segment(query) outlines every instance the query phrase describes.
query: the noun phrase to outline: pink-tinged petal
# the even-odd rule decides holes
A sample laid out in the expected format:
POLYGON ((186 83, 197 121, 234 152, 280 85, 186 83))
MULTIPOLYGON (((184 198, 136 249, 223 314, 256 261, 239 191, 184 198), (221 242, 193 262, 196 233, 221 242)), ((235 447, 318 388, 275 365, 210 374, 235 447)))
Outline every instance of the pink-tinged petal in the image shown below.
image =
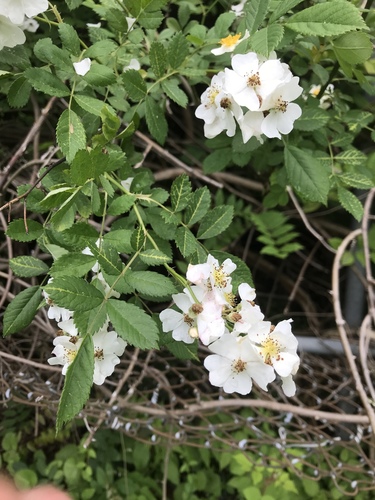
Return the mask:
POLYGON ((186 276, 188 281, 193 282, 191 283, 199 284, 205 281, 209 278, 210 272, 210 266, 206 263, 204 264, 199 264, 195 265, 189 264, 186 276))

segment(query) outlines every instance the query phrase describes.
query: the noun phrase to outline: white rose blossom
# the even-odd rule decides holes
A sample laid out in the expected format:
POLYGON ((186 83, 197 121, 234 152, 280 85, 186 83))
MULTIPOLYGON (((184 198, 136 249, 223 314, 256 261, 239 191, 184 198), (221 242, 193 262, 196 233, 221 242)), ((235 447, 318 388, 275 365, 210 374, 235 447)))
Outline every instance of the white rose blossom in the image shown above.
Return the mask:
POLYGON ((100 330, 93 335, 94 351, 94 369, 93 382, 98 385, 102 385, 104 382, 106 377, 112 375, 116 365, 120 363, 119 357, 123 354, 127 344, 123 339, 119 337, 115 331, 108 331, 108 323, 106 323, 100 330))
POLYGON ((0 50, 6 47, 11 48, 24 43, 26 39, 25 35, 22 29, 11 22, 8 18, 3 15, 0 15, 0 50))
POLYGON ((21 25, 24 21, 24 17, 32 17, 41 13, 48 9, 48 0, 1 0, 0 5, 0 15, 7 17, 13 23, 17 25, 21 25))
POLYGON ((64 334, 59 336, 54 339, 53 344, 55 346, 51 353, 55 355, 47 360, 50 365, 63 365, 62 374, 65 375, 69 366, 74 360, 83 339, 79 337, 78 331, 74 324, 72 319, 59 322, 58 325, 61 330, 64 334))

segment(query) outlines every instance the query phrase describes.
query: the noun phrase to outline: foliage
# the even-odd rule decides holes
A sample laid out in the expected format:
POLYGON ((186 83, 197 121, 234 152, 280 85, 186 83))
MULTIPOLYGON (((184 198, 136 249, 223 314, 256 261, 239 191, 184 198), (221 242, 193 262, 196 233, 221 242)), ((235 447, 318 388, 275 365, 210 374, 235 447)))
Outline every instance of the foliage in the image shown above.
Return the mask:
MULTIPOLYGON (((292 189, 306 210, 340 206, 359 221, 364 210, 353 189, 368 189, 374 186, 374 169, 360 148, 374 135, 372 111, 362 94, 374 95, 371 44, 372 17, 348 0, 314 2, 248 1, 240 18, 222 4, 193 1, 141 0, 128 2, 60 0, 38 19, 41 30, 28 36, 26 44, 0 50, 1 88, 7 110, 30 114, 32 99, 44 107, 57 101, 59 105, 50 116, 59 149, 56 162, 42 168, 37 186, 20 186, 17 199, 8 200, 9 206, 22 199, 29 217, 12 219, 6 233, 11 240, 37 246, 49 255, 48 263, 27 254, 13 258, 10 266, 16 276, 32 279, 33 286, 21 291, 8 306, 4 316, 3 335, 10 335, 28 326, 48 296, 56 306, 70 310, 84 341, 67 373, 57 421, 59 429, 79 412, 89 396, 93 372, 91 337, 108 319, 122 339, 139 349, 152 349, 167 343, 152 313, 156 302, 165 304, 188 283, 174 268, 205 262, 210 250, 224 250, 233 239, 243 237, 251 226, 258 233, 259 252, 281 259, 301 248, 292 225, 287 222, 282 208, 288 203, 287 186, 292 189), (193 168, 184 164, 189 175, 180 175, 171 182, 156 182, 153 172, 142 166, 143 160, 136 147, 145 134, 151 149, 159 151, 173 146, 175 116, 189 112, 189 106, 198 104, 196 96, 209 82, 209 78, 230 65, 230 53, 214 56, 210 51, 232 31, 251 35, 234 48, 235 55, 256 51, 260 57, 271 58, 273 50, 299 79, 304 95, 297 101, 303 112, 290 134, 283 134, 282 140, 265 138, 263 144, 254 137, 244 143, 239 130, 233 137, 223 134, 204 141, 201 132, 187 149, 188 157, 203 168, 195 178, 193 168), (260 180, 266 187, 262 197, 248 209, 243 201, 220 190, 214 193, 213 175, 225 170, 249 181, 260 180), (91 68, 83 75, 77 73, 74 64, 91 58, 91 68), (92 280, 92 268, 98 262, 104 281, 92 280), (317 98, 309 92, 312 84, 321 86, 317 98), (134 58, 142 69, 127 68, 134 58), (324 91, 333 83, 334 93, 328 97, 324 91), (100 21, 101 25, 85 25, 83 20, 100 21)), ((88 467, 79 468, 70 448, 64 457, 68 466, 85 481, 92 473, 88 467)), ((48 467, 48 474, 66 474, 56 465, 48 467)), ((193 471, 189 481, 197 485, 199 472, 193 471)), ((55 142, 54 136, 44 145, 46 149, 55 142)), ((190 494, 184 485, 180 498, 190 494)), ((259 494, 254 489, 247 492, 247 496, 259 494)), ((82 450, 81 461, 90 458, 82 450)))

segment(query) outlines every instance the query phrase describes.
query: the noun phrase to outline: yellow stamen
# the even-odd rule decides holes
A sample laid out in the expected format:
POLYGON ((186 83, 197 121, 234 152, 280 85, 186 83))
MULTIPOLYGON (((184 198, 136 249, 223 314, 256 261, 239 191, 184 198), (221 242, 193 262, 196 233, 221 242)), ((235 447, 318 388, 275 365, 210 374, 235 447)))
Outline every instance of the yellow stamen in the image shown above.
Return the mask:
POLYGON ((230 35, 220 40, 220 44, 226 47, 232 47, 232 46, 237 44, 237 43, 241 37, 241 33, 240 33, 236 35, 230 35))

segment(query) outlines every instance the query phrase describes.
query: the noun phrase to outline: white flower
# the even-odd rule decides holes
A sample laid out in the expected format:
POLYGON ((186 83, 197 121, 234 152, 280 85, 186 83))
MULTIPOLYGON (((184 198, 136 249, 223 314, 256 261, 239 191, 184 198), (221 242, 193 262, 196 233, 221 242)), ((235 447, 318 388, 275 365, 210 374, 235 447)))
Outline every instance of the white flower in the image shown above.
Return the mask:
POLYGON ((247 337, 236 337, 230 334, 226 334, 208 347, 214 354, 207 357, 204 362, 204 366, 209 372, 209 379, 211 384, 218 387, 222 387, 225 392, 230 393, 237 392, 244 395, 249 394, 252 388, 252 379, 263 389, 267 391, 267 385, 274 380, 275 376, 274 371, 271 366, 264 363, 255 350, 253 345, 249 341, 247 337))
POLYGON ((8 17, 11 22, 15 24, 22 24, 25 16, 32 17, 48 9, 48 0, 1 0, 0 5, 0 15, 8 17))
POLYGON ((225 68, 225 90, 230 91, 233 98, 238 105, 247 107, 251 111, 258 111, 262 104, 262 102, 279 84, 292 76, 286 65, 282 64, 278 59, 269 59, 264 61, 258 58, 257 54, 253 52, 235 55, 232 59, 232 70, 225 68))
POLYGON ((26 41, 25 33, 17 26, 12 23, 6 16, 0 15, 0 50, 6 47, 13 47, 17 45, 22 44, 26 41))
POLYGON ((91 67, 91 60, 90 58, 86 58, 78 62, 73 63, 74 68, 76 73, 81 76, 83 76, 87 74, 91 67))
MULTIPOLYGON (((162 323, 163 332, 167 332, 172 331, 172 337, 177 341, 182 341, 188 344, 192 344, 197 336, 197 316, 203 309, 202 305, 196 302, 186 287, 183 293, 173 294, 172 297, 175 303, 182 313, 169 308, 162 311, 159 316, 162 323)), ((197 287, 192 287, 193 293, 201 298, 203 294, 197 287)))
POLYGON ((290 81, 282 84, 263 102, 262 110, 266 110, 269 112, 262 122, 261 129, 263 134, 270 138, 276 137, 282 139, 280 134, 289 134, 293 128, 294 121, 300 117, 302 113, 300 106, 290 101, 292 101, 300 96, 303 89, 298 85, 299 79, 298 77, 293 77, 290 81))
POLYGON ((247 143, 253 136, 257 138, 259 142, 263 143, 262 134, 262 129, 261 129, 264 118, 263 112, 257 111, 247 111, 243 117, 238 120, 239 127, 241 131, 244 144, 247 143))
POLYGON ((195 111, 195 115, 205 121, 204 128, 204 134, 206 138, 212 138, 218 135, 225 130, 227 135, 230 137, 234 136, 236 128, 236 123, 235 119, 239 120, 243 114, 241 108, 236 103, 231 95, 223 90, 225 76, 224 72, 220 72, 212 78, 211 85, 201 96, 201 103, 195 111))
POLYGON ((115 331, 107 331, 108 324, 105 324, 98 332, 93 335, 94 353, 94 369, 93 382, 98 385, 102 385, 104 382, 106 377, 111 376, 116 365, 120 363, 120 360, 118 356, 122 355, 127 344, 123 339, 119 337, 115 331))
POLYGON ((36 32, 39 26, 39 23, 34 19, 25 17, 25 18, 21 26, 20 26, 23 30, 34 33, 36 32))
POLYGON ((197 326, 199 338, 204 345, 207 345, 221 337, 225 332, 226 330, 224 318, 222 317, 223 307, 221 303, 217 301, 213 291, 205 294, 201 304, 203 310, 199 314, 197 318, 197 326))
POLYGON ((133 69, 139 71, 141 67, 140 63, 137 59, 133 58, 130 61, 129 65, 125 66, 123 70, 124 72, 130 69, 133 69))
POLYGON ((292 319, 279 322, 272 330, 272 328, 266 333, 258 332, 254 335, 249 333, 250 340, 256 343, 256 349, 262 357, 265 363, 273 367, 278 374, 283 378, 283 388, 291 395, 294 382, 289 378, 297 372, 299 365, 299 357, 297 353, 298 342, 291 330, 291 325, 292 319))
MULTIPOLYGON (((69 320, 72 316, 73 315, 73 311, 71 311, 65 308, 60 307, 54 304, 53 300, 49 297, 49 294, 43 290, 43 294, 45 298, 47 305, 49 305, 49 308, 47 312, 47 315, 49 319, 54 319, 56 322, 61 321, 65 321, 69 320)), ((53 277, 48 280, 48 283, 51 283, 53 281, 53 277)))
POLYGON ((240 0, 240 1, 237 5, 233 5, 231 6, 231 10, 235 13, 237 17, 242 15, 243 11, 245 5, 247 0, 240 0))
POLYGON ((221 47, 211 50, 211 52, 215 55, 221 55, 225 53, 232 52, 233 52, 236 47, 244 40, 248 38, 249 38, 250 35, 248 30, 246 28, 244 36, 241 39, 241 33, 239 33, 235 35, 230 35, 220 40, 221 47))
POLYGON ((72 319, 70 320, 58 322, 58 326, 68 335, 61 335, 55 338, 53 342, 55 347, 52 352, 55 356, 47 360, 50 365, 63 365, 62 374, 66 375, 68 367, 74 360, 83 339, 78 336, 78 332, 74 324, 72 319))

